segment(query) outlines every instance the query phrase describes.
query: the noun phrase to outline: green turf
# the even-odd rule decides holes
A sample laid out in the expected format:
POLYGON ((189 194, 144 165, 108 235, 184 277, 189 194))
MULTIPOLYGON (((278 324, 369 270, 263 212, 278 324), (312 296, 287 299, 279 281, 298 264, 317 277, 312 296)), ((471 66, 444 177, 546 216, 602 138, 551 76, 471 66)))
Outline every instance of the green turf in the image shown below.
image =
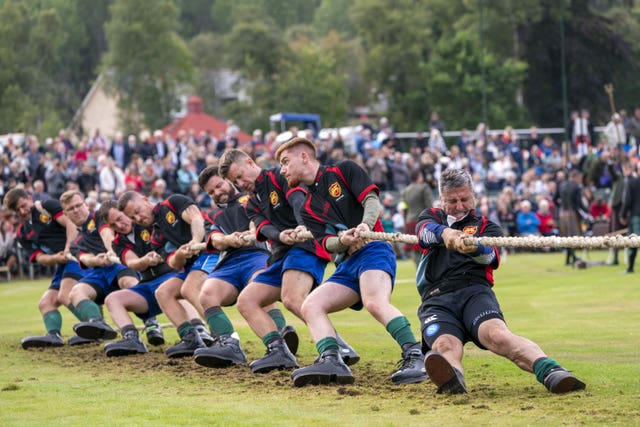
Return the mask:
MULTIPOLYGON (((0 282, 0 426, 49 425, 379 425, 638 425, 640 411, 640 274, 620 275, 624 267, 593 266, 582 271, 564 266, 562 254, 511 254, 496 274, 496 291, 511 330, 536 342, 548 353, 587 382, 587 391, 558 396, 549 393, 529 375, 506 360, 468 344, 465 348, 466 381, 470 392, 463 396, 443 396, 435 394, 435 387, 428 383, 397 387, 388 380, 399 357, 399 349, 381 326, 368 313, 348 311, 332 316, 338 330, 360 353, 363 360, 352 368, 357 381, 353 386, 292 388, 288 371, 255 376, 242 366, 220 371, 199 367, 190 360, 169 361, 161 348, 151 348, 148 355, 122 358, 106 358, 100 346, 23 351, 19 345, 20 337, 44 332, 36 302, 48 284, 43 280, 31 283, 24 281, 0 282)), ((393 302, 408 316, 416 333, 419 327, 416 315, 419 299, 415 289, 413 264, 401 261, 393 302)), ((254 336, 233 307, 226 310, 240 334, 249 359, 260 357, 264 349, 259 339, 254 336)), ((316 355, 307 329, 287 312, 287 319, 298 328, 302 340, 298 359, 301 364, 311 363, 316 355)), ((63 336, 70 337, 73 317, 63 309, 63 336)), ((167 340, 172 343, 177 337, 174 329, 165 329, 167 340)), ((605 259, 605 252, 589 253, 590 260, 605 259)))

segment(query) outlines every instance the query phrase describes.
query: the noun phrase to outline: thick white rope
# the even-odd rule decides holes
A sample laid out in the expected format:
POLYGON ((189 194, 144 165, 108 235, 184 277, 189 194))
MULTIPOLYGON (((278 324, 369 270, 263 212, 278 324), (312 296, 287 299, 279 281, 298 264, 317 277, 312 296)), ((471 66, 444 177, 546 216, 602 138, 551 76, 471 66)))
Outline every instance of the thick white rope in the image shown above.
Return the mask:
MULTIPOLYGON (((473 237, 465 238, 464 243, 468 245, 480 244, 484 246, 490 246, 516 248, 561 248, 592 249, 615 248, 640 248, 640 236, 633 234, 629 236, 616 235, 586 237, 580 236, 568 237, 546 236, 488 237, 483 237, 477 238, 473 237)), ((370 240, 374 240, 412 244, 418 244, 418 238, 414 235, 399 233, 393 233, 375 232, 371 231, 362 233, 363 237, 370 240)), ((192 251, 201 251, 205 249, 206 243, 201 243, 192 246, 192 251)), ((313 238, 310 232, 300 236, 309 239, 313 238)))

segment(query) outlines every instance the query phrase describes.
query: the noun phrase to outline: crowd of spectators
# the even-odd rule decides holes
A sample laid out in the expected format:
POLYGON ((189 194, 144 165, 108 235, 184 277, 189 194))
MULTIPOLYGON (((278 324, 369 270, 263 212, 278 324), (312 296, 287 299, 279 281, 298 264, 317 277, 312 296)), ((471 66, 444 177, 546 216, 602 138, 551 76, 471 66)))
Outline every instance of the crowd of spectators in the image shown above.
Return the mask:
MULTIPOLYGON (((636 109, 632 118, 622 112, 614 115, 601 134, 595 134, 587 111, 573 112, 568 133, 572 140, 560 143, 549 136, 540 135, 534 126, 524 137, 508 127, 501 131, 490 130, 481 122, 474 131, 462 130, 457 140, 447 143, 443 137, 445 122, 434 111, 427 124, 428 131, 419 132, 413 141, 400 141, 388 119, 384 117, 375 125, 362 116, 353 144, 345 144, 337 132, 320 139, 309 130, 301 131, 306 137, 315 141, 321 163, 332 164, 345 159, 354 160, 365 168, 372 179, 386 195, 382 217, 386 230, 405 231, 407 206, 400 195, 417 174, 436 193, 439 175, 448 167, 465 168, 472 174, 480 212, 503 227, 507 235, 530 234, 552 235, 557 233, 557 212, 559 189, 571 170, 583 171, 584 197, 590 208, 584 215, 586 225, 592 220, 608 221, 612 213, 608 193, 620 176, 621 164, 628 163, 635 167, 638 162, 637 145, 640 141, 640 109, 636 109)), ((86 195, 88 204, 94 207, 129 190, 137 190, 156 203, 173 192, 192 196, 204 210, 212 205, 209 197, 198 190, 197 176, 205 167, 216 164, 225 148, 237 147, 247 151, 261 167, 275 166, 276 133, 255 130, 251 141, 240 143, 237 137, 237 127, 231 123, 226 134, 216 138, 207 132, 199 133, 181 131, 175 139, 159 130, 126 137, 119 131, 110 138, 97 131, 72 142, 65 130, 41 143, 33 134, 20 141, 7 140, 0 148, 2 163, 0 173, 0 198, 11 188, 22 184, 37 200, 57 198, 66 190, 79 189, 86 195)), ((3 236, 13 228, 4 224, 13 220, 6 215, 1 215, 3 236)), ((399 257, 407 256, 402 247, 396 247, 399 257)))

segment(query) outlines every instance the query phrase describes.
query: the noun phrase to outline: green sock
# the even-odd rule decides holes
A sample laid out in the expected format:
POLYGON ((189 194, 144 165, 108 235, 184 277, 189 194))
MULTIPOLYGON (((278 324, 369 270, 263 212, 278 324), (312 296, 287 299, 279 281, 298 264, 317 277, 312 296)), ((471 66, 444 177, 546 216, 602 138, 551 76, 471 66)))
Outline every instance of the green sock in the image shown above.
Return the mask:
POLYGON ((413 333, 411 329, 410 324, 408 320, 405 316, 400 316, 393 319, 386 325, 386 329, 402 348, 405 344, 414 344, 417 342, 413 333))
POLYGON ((61 331, 62 321, 62 317, 59 311, 57 310, 52 310, 44 314, 43 317, 44 322, 47 333, 58 333, 61 331))
POLYGON ((272 318, 278 329, 279 330, 286 326, 286 321, 282 312, 280 309, 276 308, 268 311, 269 316, 272 318))
POLYGON ((281 339, 280 333, 277 331, 273 331, 268 333, 262 338, 262 342, 263 342, 265 346, 267 346, 273 341, 277 339, 281 339))
POLYGON ((209 326, 211 332, 216 335, 230 335, 235 331, 229 319, 226 315, 222 310, 220 306, 217 306, 208 308, 205 312, 206 321, 209 326))
POLYGON ((82 321, 81 315, 80 314, 76 307, 72 304, 69 304, 68 308, 69 310, 78 320, 82 321))
POLYGON ((338 350, 339 348, 336 338, 335 338, 331 336, 328 336, 321 339, 316 343, 316 347, 319 354, 321 354, 330 349, 334 349, 338 350))
POLYGON ((180 337, 181 338, 182 338, 189 332, 195 329, 192 323, 188 321, 186 321, 177 327, 177 331, 180 337))
POLYGON ((542 357, 533 362, 533 370, 537 380, 542 384, 544 384, 544 378, 547 373, 551 370, 556 368, 560 368, 562 366, 558 362, 553 359, 546 357, 542 357))
POLYGON ((96 303, 88 299, 86 299, 79 302, 76 308, 80 315, 81 321, 87 321, 93 318, 102 318, 100 309, 96 303))

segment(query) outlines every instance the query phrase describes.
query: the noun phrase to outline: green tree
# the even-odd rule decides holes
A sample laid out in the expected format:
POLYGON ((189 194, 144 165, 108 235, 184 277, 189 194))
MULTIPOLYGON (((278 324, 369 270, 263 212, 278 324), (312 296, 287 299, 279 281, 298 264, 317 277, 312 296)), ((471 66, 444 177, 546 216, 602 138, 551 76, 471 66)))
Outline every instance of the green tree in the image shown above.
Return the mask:
POLYGON ((191 57, 183 41, 176 32, 179 12, 171 0, 157 0, 151 8, 145 0, 117 0, 110 6, 111 18, 106 25, 106 35, 109 47, 104 59, 104 69, 111 85, 118 95, 120 107, 124 116, 129 118, 136 117, 135 112, 142 113, 142 123, 135 119, 127 126, 126 131, 136 131, 144 125, 157 128, 167 124, 171 119, 170 112, 178 106, 179 87, 191 79, 193 68, 191 57))
POLYGON ((364 74, 370 82, 375 98, 381 95, 387 99, 389 106, 389 116, 399 129, 414 128, 420 123, 424 123, 428 109, 428 95, 425 90, 424 64, 427 60, 432 37, 430 28, 425 24, 428 20, 428 1, 421 0, 355 0, 349 13, 364 46, 366 58, 364 74))

